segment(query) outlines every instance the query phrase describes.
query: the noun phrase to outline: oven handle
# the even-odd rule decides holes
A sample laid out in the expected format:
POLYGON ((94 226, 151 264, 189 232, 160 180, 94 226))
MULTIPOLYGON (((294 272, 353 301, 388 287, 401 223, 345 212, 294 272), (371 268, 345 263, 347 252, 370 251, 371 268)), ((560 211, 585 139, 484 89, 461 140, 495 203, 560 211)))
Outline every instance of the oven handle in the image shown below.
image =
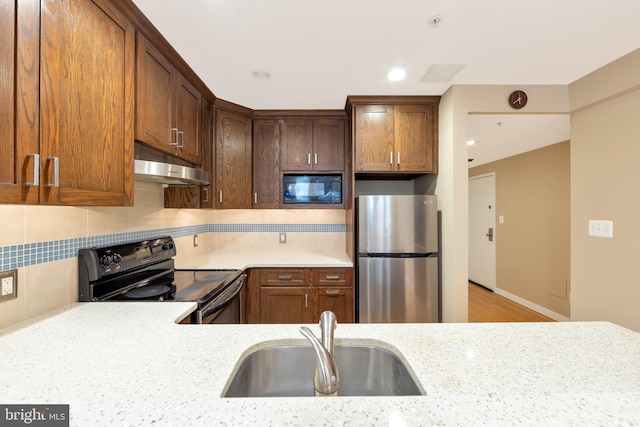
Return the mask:
POLYGON ((201 323, 203 319, 222 308, 238 294, 241 290, 243 286, 244 281, 247 276, 246 274, 243 274, 238 278, 230 285, 228 289, 223 292, 220 296, 216 298, 207 305, 200 310, 199 316, 198 323, 201 323), (224 300, 221 302, 219 301, 224 300))

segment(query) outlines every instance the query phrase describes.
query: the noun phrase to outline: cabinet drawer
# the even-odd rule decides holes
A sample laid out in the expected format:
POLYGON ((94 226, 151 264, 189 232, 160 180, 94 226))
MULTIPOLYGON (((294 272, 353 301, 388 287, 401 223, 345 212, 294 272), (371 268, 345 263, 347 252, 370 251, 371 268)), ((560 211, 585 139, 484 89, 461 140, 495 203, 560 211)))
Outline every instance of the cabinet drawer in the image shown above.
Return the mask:
POLYGON ((308 281, 306 278, 306 269, 263 269, 261 272, 261 286, 309 286, 308 281))
POLYGON ((312 282, 314 286, 352 286, 353 282, 353 270, 351 269, 337 268, 339 269, 312 269, 312 282))

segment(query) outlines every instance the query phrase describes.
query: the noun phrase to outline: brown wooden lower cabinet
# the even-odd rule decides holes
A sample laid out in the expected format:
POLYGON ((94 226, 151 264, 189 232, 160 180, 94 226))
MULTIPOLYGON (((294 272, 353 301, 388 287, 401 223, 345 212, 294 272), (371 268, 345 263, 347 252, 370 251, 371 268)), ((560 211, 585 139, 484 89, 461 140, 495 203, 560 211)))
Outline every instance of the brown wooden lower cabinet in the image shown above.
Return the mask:
POLYGON ((313 323, 313 297, 311 288, 303 288, 291 287, 287 288, 261 287, 260 314, 260 323, 266 324, 281 323, 313 323))
POLYGON ((314 321, 318 322, 321 312, 328 310, 334 312, 336 316, 338 323, 353 323, 353 287, 340 287, 338 288, 315 288, 313 303, 315 310, 315 314, 314 321))
POLYGON ((247 323, 283 324, 308 323, 316 323, 323 311, 328 310, 333 311, 336 315, 339 323, 353 323, 353 270, 349 268, 260 268, 250 270, 245 289, 245 319, 247 323))

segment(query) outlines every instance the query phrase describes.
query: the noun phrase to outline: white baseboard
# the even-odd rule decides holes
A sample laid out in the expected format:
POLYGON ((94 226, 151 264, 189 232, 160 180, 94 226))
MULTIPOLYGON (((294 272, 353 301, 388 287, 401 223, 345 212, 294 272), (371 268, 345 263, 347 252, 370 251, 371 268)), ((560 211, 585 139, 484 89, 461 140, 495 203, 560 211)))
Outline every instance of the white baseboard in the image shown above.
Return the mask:
POLYGON ((563 322, 570 321, 570 319, 564 316, 529 301, 505 291, 498 288, 494 289, 495 293, 513 301, 528 308, 537 312, 543 315, 559 322, 563 322))

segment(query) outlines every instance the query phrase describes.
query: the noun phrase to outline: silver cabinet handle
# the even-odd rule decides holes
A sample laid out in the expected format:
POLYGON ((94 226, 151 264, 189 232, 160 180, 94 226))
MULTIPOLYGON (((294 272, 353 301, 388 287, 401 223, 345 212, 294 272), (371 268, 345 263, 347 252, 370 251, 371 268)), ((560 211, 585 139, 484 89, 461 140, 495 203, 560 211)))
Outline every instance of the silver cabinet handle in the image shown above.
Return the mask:
POLYGON ((27 157, 33 157, 33 163, 34 161, 33 170, 33 182, 26 182, 25 185, 28 186, 39 186, 39 182, 40 178, 39 176, 40 160, 40 155, 38 154, 27 154, 27 157))
POLYGON ((203 190, 205 197, 203 201, 204 203, 209 202, 209 189, 207 188, 203 188, 203 190))
POLYGON ((318 157, 317 153, 314 153, 314 164, 317 165, 318 163, 318 157))
POLYGON ((47 184, 48 187, 52 187, 56 188, 59 187, 59 158, 57 157, 48 157, 47 160, 53 160, 54 166, 54 183, 52 184, 47 184))
POLYGON ((223 202, 223 193, 221 189, 219 192, 219 201, 221 205, 223 202))
POLYGON ((305 294, 305 308, 308 308, 308 294, 305 294))
POLYGON ((393 152, 390 152, 390 163, 392 166, 393 162, 393 152))
POLYGON ((175 146, 177 147, 179 143, 179 129, 177 128, 171 128, 171 130, 174 134, 174 141, 169 145, 175 146))
POLYGON ((178 148, 183 148, 184 146, 184 131, 178 131, 178 132, 180 143, 175 146, 178 148))
POLYGON ((258 203, 258 199, 257 192, 254 192, 254 204, 257 204, 258 203))
POLYGON ((326 295, 333 296, 338 296, 340 293, 340 291, 336 289, 331 289, 326 291, 326 295))
POLYGON ((397 152, 397 164, 400 165, 400 152, 397 152))
POLYGON ((311 153, 308 153, 308 165, 311 165, 311 153))
POLYGON ((339 279, 339 275, 327 275, 324 277, 328 280, 337 280, 339 279))
POLYGON ((292 275, 288 274, 290 275, 279 275, 278 278, 280 280, 290 280, 292 279, 292 275))

